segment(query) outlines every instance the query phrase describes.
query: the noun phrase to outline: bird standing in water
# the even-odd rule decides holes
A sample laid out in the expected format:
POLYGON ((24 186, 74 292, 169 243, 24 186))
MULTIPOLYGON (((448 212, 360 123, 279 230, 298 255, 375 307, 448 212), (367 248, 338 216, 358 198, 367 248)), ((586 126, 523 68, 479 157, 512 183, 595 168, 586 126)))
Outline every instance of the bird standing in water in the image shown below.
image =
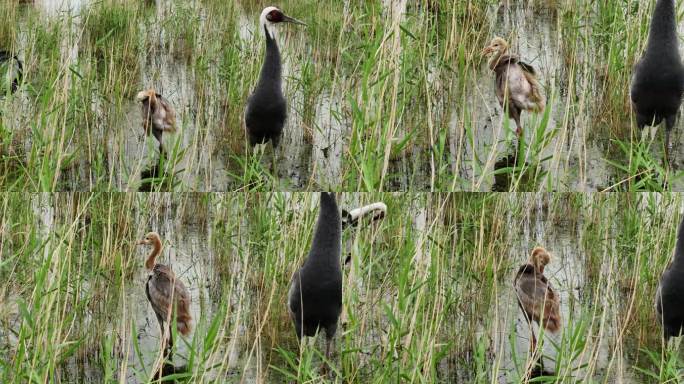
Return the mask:
POLYGON ((157 93, 152 89, 142 91, 137 94, 137 100, 142 103, 141 109, 143 120, 143 127, 147 135, 152 133, 159 143, 160 153, 164 152, 163 151, 162 133, 167 132, 171 133, 175 132, 175 114, 174 110, 168 102, 161 94, 157 93))
MULTIPOLYGON (((319 330, 325 330, 326 338, 326 349, 325 354, 326 360, 330 361, 333 338, 336 332, 339 317, 342 310, 342 273, 340 260, 341 252, 341 216, 333 193, 322 192, 320 199, 320 210, 310 251, 304 264, 294 275, 291 281, 288 297, 288 309, 296 330, 297 337, 301 340, 303 336, 314 337, 319 330)), ((327 365, 324 361, 322 370, 327 372, 327 365)))
POLYGON ((636 114, 637 125, 641 130, 645 125, 658 126, 664 119, 666 124, 665 139, 665 151, 666 163, 669 163, 671 146, 670 133, 674 126, 684 92, 684 68, 682 64, 678 48, 678 39, 674 0, 658 0, 652 17, 646 50, 635 66, 630 92, 634 110, 636 114))
POLYGON ((523 110, 535 112, 540 112, 544 110, 546 101, 542 88, 536 77, 535 69, 530 65, 524 62, 516 55, 509 54, 509 45, 502 37, 495 37, 483 51, 483 55, 490 56, 489 67, 496 75, 496 93, 501 106, 516 123, 516 132, 518 136, 522 135, 521 114, 523 110))
POLYGON ((280 55, 275 36, 275 25, 284 22, 305 25, 303 22, 287 16, 279 9, 271 6, 264 9, 260 16, 260 26, 265 36, 266 42, 265 58, 256 87, 249 98, 245 115, 245 121, 248 138, 251 146, 266 143, 270 140, 274 148, 277 148, 287 116, 287 104, 282 92, 281 65, 280 55))
MULTIPOLYGON (((186 336, 191 332, 192 324, 192 318, 189 310, 190 306, 190 295, 184 284, 177 278, 171 268, 165 265, 156 263, 156 259, 162 250, 162 242, 158 234, 154 232, 150 232, 141 240, 136 243, 140 245, 151 245, 153 249, 147 258, 145 265, 146 269, 151 272, 146 283, 146 295, 154 311, 160 326, 162 338, 166 333, 166 326, 172 323, 171 315, 175 313, 175 317, 177 329, 182 335, 186 336)), ((168 344, 165 342, 165 355, 169 357, 173 341, 170 330, 168 330, 168 344)))
POLYGON ((656 293, 655 306, 658 322, 663 326, 663 336, 666 342, 672 337, 676 337, 680 336, 684 325, 684 217, 679 225, 673 260, 661 276, 660 282, 656 293))
POLYGON ((550 255, 543 247, 536 247, 533 250, 527 263, 523 264, 519 269, 514 280, 514 286, 516 291, 518 303, 530 327, 532 339, 531 349, 535 351, 537 342, 535 334, 532 328, 531 322, 534 321, 548 331, 552 333, 557 333, 561 327, 560 306, 559 297, 544 274, 545 267, 550 261, 550 255))

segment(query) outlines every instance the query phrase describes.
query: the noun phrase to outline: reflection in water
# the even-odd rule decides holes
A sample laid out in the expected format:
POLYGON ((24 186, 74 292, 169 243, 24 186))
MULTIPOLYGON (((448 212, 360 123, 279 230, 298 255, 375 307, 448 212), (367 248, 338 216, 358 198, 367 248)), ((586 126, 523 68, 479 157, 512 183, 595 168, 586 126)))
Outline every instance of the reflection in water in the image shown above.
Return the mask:
POLYGON ((47 15, 52 16, 56 16, 64 13, 67 14, 75 14, 81 10, 85 6, 91 1, 89 0, 33 0, 36 7, 44 11, 47 15))
POLYGON ((513 189, 518 189, 511 187, 518 186, 524 186, 523 190, 536 190, 536 186, 534 182, 534 170, 529 163, 518 164, 519 157, 515 152, 498 160, 494 165, 494 182, 492 185, 492 192, 507 192, 513 189))

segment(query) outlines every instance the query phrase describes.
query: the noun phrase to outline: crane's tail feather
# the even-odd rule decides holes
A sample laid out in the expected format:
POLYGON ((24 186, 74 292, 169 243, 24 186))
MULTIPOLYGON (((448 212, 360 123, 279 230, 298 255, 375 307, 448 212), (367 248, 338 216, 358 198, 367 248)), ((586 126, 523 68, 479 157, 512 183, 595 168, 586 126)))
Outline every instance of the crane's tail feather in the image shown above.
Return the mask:
POLYGON ((547 315, 545 320, 544 323, 544 328, 548 331, 555 334, 556 333, 560 330, 561 326, 561 321, 560 317, 557 313, 553 313, 548 315, 547 315))
POLYGON ((179 319, 177 321, 177 328, 180 333, 185 336, 189 335, 192 329, 192 325, 190 319, 186 320, 188 321, 183 321, 179 319))
POLYGON ((189 310, 189 304, 187 300, 182 299, 178 301, 177 315, 176 319, 178 332, 179 331, 182 335, 187 336, 191 332, 192 328, 192 317, 189 310))
POLYGON ((532 89, 531 94, 530 101, 532 102, 528 109, 535 112, 540 112, 544 110, 546 103, 546 99, 543 93, 541 85, 535 76, 535 75, 524 70, 523 72, 527 80, 530 84, 532 89))

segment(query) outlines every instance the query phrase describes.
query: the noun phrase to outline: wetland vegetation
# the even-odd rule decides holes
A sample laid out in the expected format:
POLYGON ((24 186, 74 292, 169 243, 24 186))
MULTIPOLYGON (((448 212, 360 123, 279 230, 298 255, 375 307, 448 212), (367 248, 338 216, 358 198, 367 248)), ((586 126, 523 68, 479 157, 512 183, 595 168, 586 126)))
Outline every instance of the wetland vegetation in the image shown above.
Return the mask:
MULTIPOLYGON (((518 383, 529 363, 529 332, 515 301, 512 278, 533 247, 541 244, 553 254, 546 273, 561 299, 562 329, 558 335, 539 337, 546 369, 555 373, 534 382, 657 383, 681 380, 683 365, 676 345, 669 351, 663 347, 652 304, 658 279, 671 258, 677 226, 684 202, 680 194, 490 194, 482 193, 422 194, 359 193, 338 195, 341 208, 353 208, 379 200, 388 205, 385 219, 344 230, 342 258, 351 257, 343 269, 343 310, 332 360, 332 382, 431 382, 518 383)), ((147 194, 97 193, 21 194, 0 194, 0 290, 3 310, 0 314, 0 380, 38 382, 146 382, 161 362, 159 327, 144 292, 146 251, 134 245, 148 231, 159 231, 165 245, 159 262, 170 265, 189 290, 194 329, 188 337, 176 336, 174 362, 187 369, 173 377, 186 382, 270 382, 323 380, 318 369, 324 348, 323 337, 300 348, 285 305, 290 278, 307 253, 317 215, 318 195, 306 193, 147 194)))

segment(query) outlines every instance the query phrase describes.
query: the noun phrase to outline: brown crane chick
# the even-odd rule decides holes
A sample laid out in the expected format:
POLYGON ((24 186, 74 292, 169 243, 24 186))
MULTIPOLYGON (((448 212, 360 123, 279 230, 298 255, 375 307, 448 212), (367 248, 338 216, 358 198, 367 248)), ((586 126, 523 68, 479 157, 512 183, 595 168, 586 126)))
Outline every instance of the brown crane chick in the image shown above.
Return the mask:
POLYGON ((523 110, 535 112, 540 112, 544 110, 546 101, 542 88, 536 77, 535 69, 530 65, 520 60, 519 56, 510 54, 508 44, 502 37, 495 37, 483 51, 483 55, 490 56, 489 67, 496 75, 496 93, 501 106, 507 113, 509 117, 514 119, 516 124, 516 132, 519 137, 522 133, 520 118, 523 110))
MULTIPOLYGON (((186 336, 191 332, 192 324, 191 325, 192 318, 189 310, 190 304, 190 295, 184 284, 177 278, 171 268, 165 265, 156 263, 157 256, 161 253, 163 246, 159 235, 154 232, 150 232, 141 240, 137 242, 137 245, 151 245, 153 248, 146 261, 145 265, 147 270, 151 272, 146 283, 146 295, 155 313, 161 329, 162 337, 165 333, 165 322, 172 323, 171 314, 175 311, 177 330, 182 334, 186 336)), ((169 331, 169 342, 166 348, 167 356, 174 342, 169 331)))
MULTIPOLYGON (((544 274, 545 266, 549 263, 551 258, 549 253, 543 247, 535 247, 532 252, 529 259, 525 264, 521 265, 514 280, 514 285, 516 292, 519 305, 531 327, 532 320, 539 324, 546 330, 552 333, 557 333, 561 327, 560 305, 559 297, 544 274)), ((533 330, 531 328, 532 338, 532 350, 536 349, 536 338, 533 330)))
POLYGON ((137 100, 142 103, 141 109, 143 121, 143 127, 147 136, 151 132, 158 141, 161 153, 163 151, 162 136, 163 132, 175 133, 175 111, 168 102, 161 94, 157 93, 152 89, 141 91, 137 94, 137 100))

